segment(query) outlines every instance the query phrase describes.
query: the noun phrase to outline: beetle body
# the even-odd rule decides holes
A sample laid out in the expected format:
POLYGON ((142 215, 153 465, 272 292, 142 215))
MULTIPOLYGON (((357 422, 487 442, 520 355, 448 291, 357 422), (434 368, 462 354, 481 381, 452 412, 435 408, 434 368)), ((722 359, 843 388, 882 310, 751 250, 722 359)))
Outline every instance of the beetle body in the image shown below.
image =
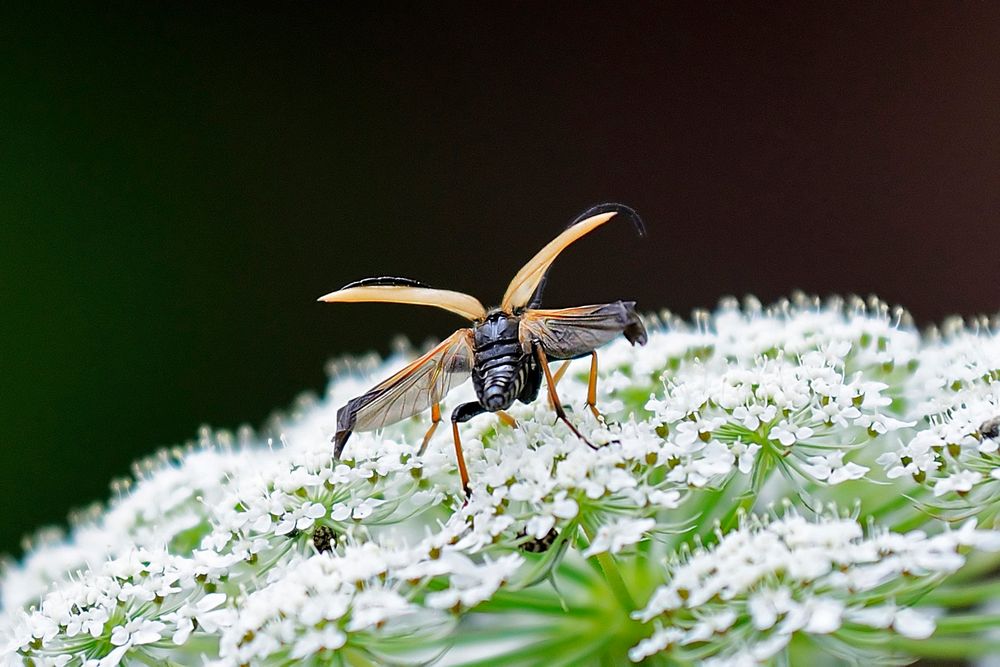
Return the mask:
POLYGON ((604 420, 596 408, 597 348, 621 334, 634 345, 646 343, 646 331, 630 300, 551 310, 538 309, 551 263, 565 247, 622 212, 632 219, 641 236, 645 230, 634 210, 619 204, 603 204, 587 210, 523 266, 508 286, 499 307, 487 309, 472 295, 435 289, 412 279, 389 277, 368 278, 350 284, 319 299, 328 302, 389 302, 436 306, 460 315, 472 322, 472 326, 458 330, 434 348, 364 394, 349 401, 338 412, 333 455, 338 459, 353 431, 371 431, 393 424, 431 408, 432 422, 419 449, 422 454, 441 419, 440 403, 452 388, 471 377, 477 400, 457 406, 450 415, 459 470, 466 493, 471 493, 457 425, 485 412, 498 413, 504 422, 515 427, 517 422, 503 411, 519 400, 528 404, 537 398, 544 378, 548 387, 548 398, 558 418, 587 445, 594 446, 569 419, 557 395, 556 385, 566 365, 553 375, 547 362, 591 356, 591 371, 586 405, 597 419, 604 420))
POLYGON ((541 385, 542 372, 530 352, 524 350, 519 333, 520 318, 495 309, 488 313, 486 320, 473 326, 473 340, 474 362, 472 370, 472 382, 480 405, 487 411, 494 412, 507 409, 518 399, 525 403, 530 403, 536 398, 541 385))

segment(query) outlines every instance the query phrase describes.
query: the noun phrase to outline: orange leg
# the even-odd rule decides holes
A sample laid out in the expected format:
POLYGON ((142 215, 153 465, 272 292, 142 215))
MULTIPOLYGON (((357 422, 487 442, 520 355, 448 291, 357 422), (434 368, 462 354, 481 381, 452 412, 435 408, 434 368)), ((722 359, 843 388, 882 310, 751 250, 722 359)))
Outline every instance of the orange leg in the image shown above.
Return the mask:
POLYGON ((580 433, 578 429, 570 422, 560 401, 556 391, 555 382, 548 363, 547 358, 540 344, 535 343, 534 347, 536 356, 541 366, 546 378, 549 396, 558 418, 564 422, 576 436, 582 440, 589 446, 596 449, 596 446, 580 433))
POLYGON ((452 421, 452 427, 455 447, 458 465, 464 491, 467 498, 471 495, 471 490, 469 484, 469 477, 465 462, 460 439, 458 424, 456 421, 452 421))
POLYGON ((440 404, 436 403, 431 407, 432 423, 424 437, 420 448, 418 452, 418 456, 422 456, 425 452, 431 438, 441 420, 440 404))
MULTIPOLYGON (((566 359, 553 376, 553 381, 556 386, 567 371, 571 361, 566 359)), ((551 393, 548 398, 549 398, 550 406, 554 409, 556 408, 552 402, 551 393)))
POLYGON ((597 386, 598 356, 595 350, 591 352, 592 358, 589 379, 587 405, 598 421, 604 421, 604 417, 599 411, 596 406, 597 386))
POLYGON ((502 423, 512 428, 518 428, 518 424, 515 418, 510 415, 504 411, 500 410, 495 413, 502 423))

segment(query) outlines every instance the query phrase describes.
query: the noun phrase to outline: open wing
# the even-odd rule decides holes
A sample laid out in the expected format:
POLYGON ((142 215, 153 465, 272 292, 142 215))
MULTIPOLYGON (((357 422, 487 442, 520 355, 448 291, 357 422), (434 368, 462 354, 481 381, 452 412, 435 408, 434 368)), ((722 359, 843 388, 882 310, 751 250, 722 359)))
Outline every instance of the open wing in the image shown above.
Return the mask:
POLYGON ((561 309, 530 309, 525 311, 519 324, 519 334, 522 345, 529 351, 533 341, 539 341, 547 356, 553 359, 570 359, 585 355, 623 333, 632 344, 644 345, 647 340, 646 330, 634 308, 635 303, 619 301, 613 303, 592 305, 561 309))
POLYGON ((540 298, 540 292, 550 266, 561 251, 580 238, 609 220, 617 214, 621 213, 631 220, 640 236, 645 236, 645 228, 642 221, 633 209, 622 204, 612 203, 604 203, 591 207, 572 222, 567 228, 540 251, 517 273, 504 294, 501 307, 506 312, 512 312, 516 309, 538 305, 540 298))
POLYGON ((513 312, 514 309, 526 306, 530 300, 549 267, 559 254, 563 250, 575 241, 606 222, 616 215, 617 211, 610 211, 589 217, 569 227, 551 241, 519 270, 509 285, 502 299, 501 308, 506 312, 513 312))
POLYGON ((335 455, 339 456, 352 431, 370 431, 390 425, 417 414, 440 402, 450 390, 470 377, 473 362, 472 329, 464 328, 457 331, 434 348, 364 394, 351 400, 338 411, 335 455))
POLYGON ((477 299, 469 295, 455 291, 434 289, 415 281, 399 278, 370 278, 353 283, 319 298, 320 301, 345 303, 350 302, 386 302, 433 306, 453 312, 471 320, 483 319, 486 314, 486 309, 477 299))

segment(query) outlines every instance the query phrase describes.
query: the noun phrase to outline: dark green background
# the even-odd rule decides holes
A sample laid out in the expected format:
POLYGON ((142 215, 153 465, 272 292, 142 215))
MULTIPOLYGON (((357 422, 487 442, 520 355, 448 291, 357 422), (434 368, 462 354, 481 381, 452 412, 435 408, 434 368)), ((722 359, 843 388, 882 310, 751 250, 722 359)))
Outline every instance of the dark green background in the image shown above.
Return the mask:
POLYGON ((330 306, 313 301, 319 295, 365 275, 402 274, 495 300, 518 266, 584 207, 608 199, 632 203, 648 220, 649 240, 641 244, 623 224, 602 229, 561 258, 550 283, 549 306, 633 297, 646 309, 712 307, 721 295, 753 293, 768 301, 797 287, 820 293, 873 291, 911 308, 920 321, 998 310, 1000 242, 1000 13, 992 3, 857 3, 828 8, 792 5, 514 4, 498 8, 428 3, 345 10, 317 4, 194 6, 145 3, 4 10, 0 22, 0 476, 3 516, 0 550, 16 550, 20 536, 37 525, 62 521, 69 508, 106 497, 109 479, 125 474, 134 458, 194 437, 198 425, 259 424, 303 390, 322 391, 328 357, 375 348, 384 352, 396 332, 418 339, 448 334, 459 322, 446 313, 395 306, 330 306))

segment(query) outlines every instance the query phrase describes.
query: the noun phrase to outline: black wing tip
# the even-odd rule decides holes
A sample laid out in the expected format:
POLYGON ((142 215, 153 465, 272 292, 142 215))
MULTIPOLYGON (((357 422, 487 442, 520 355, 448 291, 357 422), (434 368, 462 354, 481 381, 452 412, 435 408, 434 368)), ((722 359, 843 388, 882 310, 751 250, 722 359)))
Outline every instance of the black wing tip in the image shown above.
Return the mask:
POLYGON ((333 439, 334 447, 334 460, 339 461, 349 439, 352 433, 352 430, 339 430, 335 435, 333 439))
POLYGON ((607 202, 594 205, 576 217, 567 227, 571 227, 576 224, 585 219, 599 214, 613 212, 627 217, 633 224, 639 237, 643 238, 647 236, 647 232, 644 222, 635 210, 631 207, 624 204, 612 202, 607 202))
POLYGON ((409 287, 432 288, 428 284, 412 279, 400 277, 384 276, 372 277, 366 278, 352 282, 340 288, 342 290, 357 287, 382 286, 404 286, 409 287))
POLYGON ((648 341, 648 334, 641 318, 635 310, 635 301, 623 301, 619 303, 625 308, 626 325, 623 331, 624 336, 633 346, 637 345, 644 346, 648 341))
POLYGON ((359 404, 363 402, 367 395, 352 399, 345 405, 340 408, 337 413, 337 430, 332 441, 334 444, 334 459, 339 460, 348 440, 352 434, 356 421, 359 404))
POLYGON ((644 326, 640 321, 629 325, 623 332, 630 344, 634 346, 636 345, 643 346, 648 342, 648 335, 644 326))

